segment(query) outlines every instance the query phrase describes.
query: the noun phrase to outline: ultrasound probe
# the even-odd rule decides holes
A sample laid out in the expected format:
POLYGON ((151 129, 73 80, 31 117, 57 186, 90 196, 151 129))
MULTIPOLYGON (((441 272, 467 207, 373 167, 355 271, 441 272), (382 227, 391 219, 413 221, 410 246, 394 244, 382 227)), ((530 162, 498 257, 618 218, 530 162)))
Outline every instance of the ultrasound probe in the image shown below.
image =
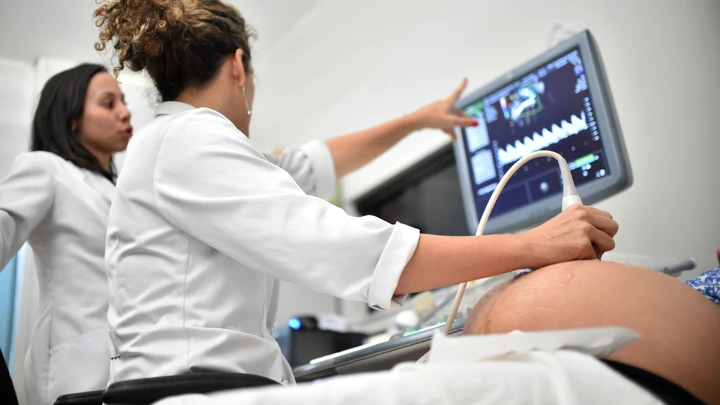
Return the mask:
MULTIPOLYGON (((541 157, 547 157, 555 159, 558 163, 560 168, 563 185, 562 211, 573 205, 582 205, 582 202, 574 184, 570 170, 566 160, 560 154, 550 151, 543 150, 531 153, 518 160, 508 171, 501 180, 491 196, 486 206, 478 225, 476 236, 482 235, 486 226, 493 208, 498 198, 504 187, 513 175, 524 165, 531 160, 541 157)), ((445 325, 444 331, 445 335, 449 334, 456 316, 468 283, 461 283, 458 289, 454 303, 445 325)))

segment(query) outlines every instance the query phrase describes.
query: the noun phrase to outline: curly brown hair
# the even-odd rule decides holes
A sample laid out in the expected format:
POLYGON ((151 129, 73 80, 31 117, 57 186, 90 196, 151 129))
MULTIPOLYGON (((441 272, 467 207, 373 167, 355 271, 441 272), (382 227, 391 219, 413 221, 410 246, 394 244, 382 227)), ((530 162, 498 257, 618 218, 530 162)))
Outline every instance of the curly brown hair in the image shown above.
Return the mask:
POLYGON ((93 15, 101 31, 94 49, 101 51, 105 49, 108 42, 112 42, 118 60, 113 70, 116 76, 126 66, 135 71, 146 69, 153 80, 163 101, 175 100, 183 89, 193 86, 201 86, 209 82, 217 73, 224 59, 240 48, 243 52, 242 60, 246 71, 251 71, 251 58, 249 41, 254 34, 236 9, 217 0, 102 0, 93 15))

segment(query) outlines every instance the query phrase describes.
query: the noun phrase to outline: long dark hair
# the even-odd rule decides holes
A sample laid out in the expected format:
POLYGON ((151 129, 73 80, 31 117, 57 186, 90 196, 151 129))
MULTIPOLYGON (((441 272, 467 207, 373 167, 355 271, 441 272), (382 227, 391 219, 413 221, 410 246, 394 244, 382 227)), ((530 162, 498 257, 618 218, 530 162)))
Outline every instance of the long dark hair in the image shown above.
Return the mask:
POLYGON ((91 79, 98 73, 107 72, 106 68, 101 65, 93 64, 83 64, 57 74, 48 80, 42 90, 33 120, 31 150, 51 152, 69 161, 77 166, 102 175, 113 182, 116 176, 114 165, 111 156, 109 170, 104 169, 97 158, 81 143, 78 135, 73 132, 73 120, 82 116, 84 107, 85 98, 91 79))

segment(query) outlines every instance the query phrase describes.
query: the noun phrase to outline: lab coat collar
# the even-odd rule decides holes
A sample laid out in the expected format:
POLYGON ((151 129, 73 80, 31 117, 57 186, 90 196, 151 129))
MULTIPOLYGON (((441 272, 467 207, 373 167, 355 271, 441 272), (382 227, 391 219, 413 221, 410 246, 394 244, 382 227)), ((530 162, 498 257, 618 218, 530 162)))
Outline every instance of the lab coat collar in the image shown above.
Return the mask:
POLYGON ((115 188, 113 183, 102 175, 84 169, 80 169, 83 171, 83 179, 88 186, 98 193, 107 204, 110 205, 114 196, 115 188))
POLYGON ((158 105, 155 115, 156 118, 163 115, 172 115, 180 113, 194 109, 195 107, 189 104, 181 102, 173 101, 167 101, 169 102, 164 102, 158 105))
MULTIPOLYGON (((157 118, 161 116, 178 114, 198 108, 189 104, 181 102, 173 101, 167 101, 169 102, 164 102, 158 105, 156 109, 155 118, 157 118)), ((234 124, 225 116, 221 113, 215 110, 205 107, 205 109, 212 111, 221 116, 233 129, 237 130, 234 124)), ((241 132, 242 135, 247 138, 247 136, 241 132)))

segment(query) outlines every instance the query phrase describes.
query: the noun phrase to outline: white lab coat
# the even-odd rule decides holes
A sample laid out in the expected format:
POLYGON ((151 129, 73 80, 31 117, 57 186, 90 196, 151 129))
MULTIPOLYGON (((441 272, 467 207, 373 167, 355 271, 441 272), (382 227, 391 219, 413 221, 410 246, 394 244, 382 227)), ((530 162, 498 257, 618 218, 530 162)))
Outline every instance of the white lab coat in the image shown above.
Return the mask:
POLYGON ((25 361, 25 396, 28 404, 39 405, 52 404, 59 395, 70 393, 103 389, 108 382, 109 352, 107 317, 107 280, 104 268, 104 238, 108 213, 114 187, 112 183, 102 176, 80 168, 56 155, 45 152, 22 153, 17 157, 8 175, 0 184, 0 270, 27 240, 33 249, 38 273, 40 297, 40 314, 25 361))
POLYGON ((284 383, 293 383, 293 374, 270 333, 274 319, 276 279, 290 280, 347 299, 364 301, 377 308, 390 308, 400 274, 417 246, 420 231, 401 224, 392 225, 373 217, 356 218, 312 194, 330 197, 334 188, 334 170, 331 155, 323 141, 305 145, 292 159, 276 162, 294 173, 294 178, 256 150, 249 141, 230 121, 216 111, 175 102, 160 104, 157 118, 140 131, 130 144, 109 218, 106 257, 110 294, 108 317, 115 357, 111 363, 111 381, 180 374, 204 370, 256 373, 284 383))

